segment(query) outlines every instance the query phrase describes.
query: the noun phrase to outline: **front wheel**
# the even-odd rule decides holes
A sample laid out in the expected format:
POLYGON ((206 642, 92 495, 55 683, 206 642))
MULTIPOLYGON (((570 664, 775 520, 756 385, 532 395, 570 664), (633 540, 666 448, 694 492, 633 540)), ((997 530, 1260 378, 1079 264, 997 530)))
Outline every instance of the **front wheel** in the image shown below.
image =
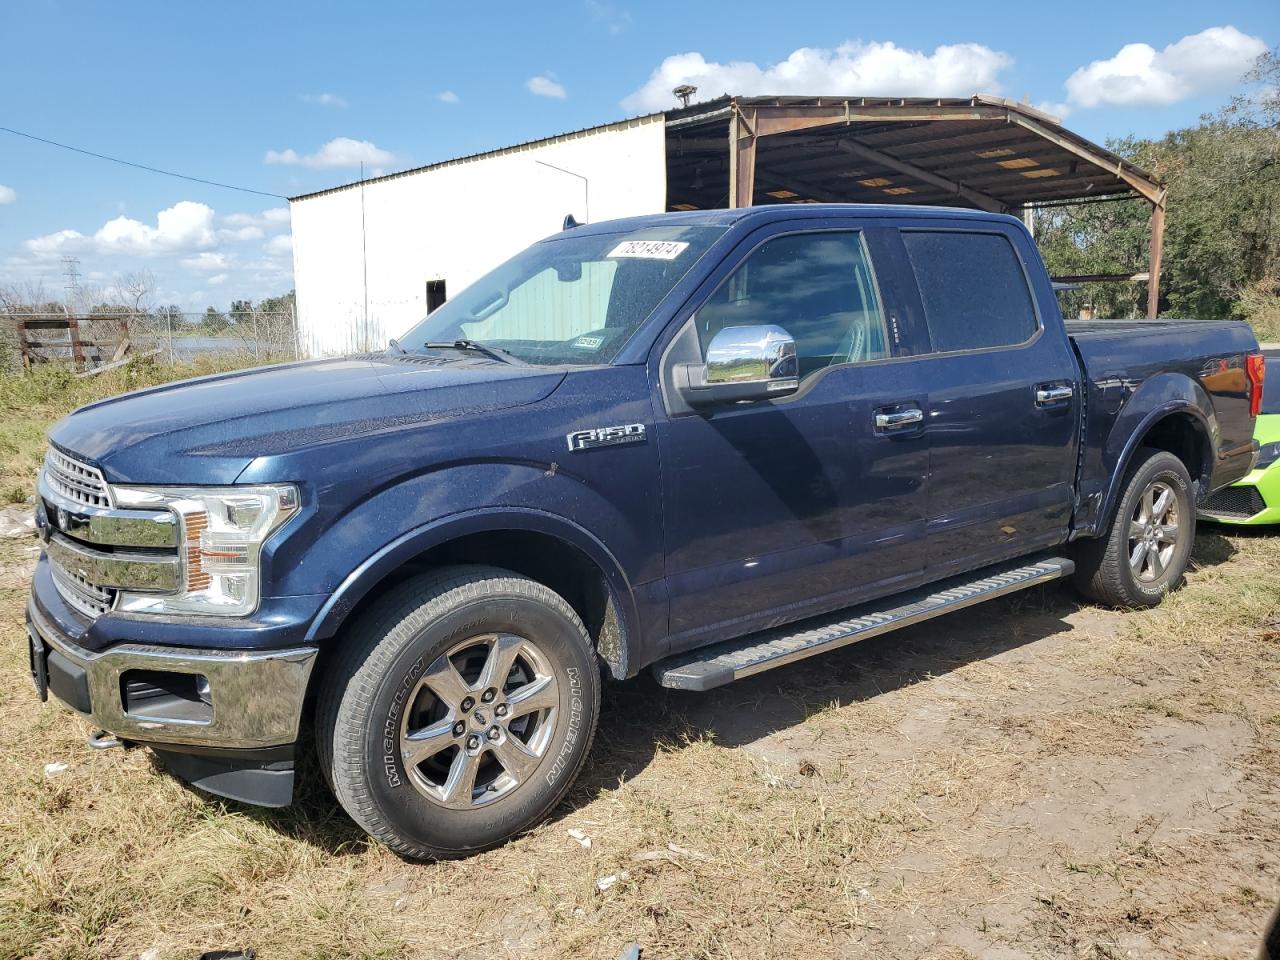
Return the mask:
POLYGON ((416 859, 459 857, 501 843, 538 822, 565 795, 585 760, 598 718, 600 675, 588 636, 577 614, 560 596, 537 582, 496 568, 456 567, 406 582, 393 590, 347 632, 343 651, 326 675, 317 714, 318 747, 335 793, 345 810, 367 832, 401 854, 416 859))
POLYGON ((1144 450, 1131 471, 1106 537, 1077 543, 1075 553, 1076 567, 1075 584, 1087 597, 1117 607, 1152 607, 1181 583, 1188 564, 1195 533, 1195 499, 1190 475, 1183 461, 1167 451, 1144 450))

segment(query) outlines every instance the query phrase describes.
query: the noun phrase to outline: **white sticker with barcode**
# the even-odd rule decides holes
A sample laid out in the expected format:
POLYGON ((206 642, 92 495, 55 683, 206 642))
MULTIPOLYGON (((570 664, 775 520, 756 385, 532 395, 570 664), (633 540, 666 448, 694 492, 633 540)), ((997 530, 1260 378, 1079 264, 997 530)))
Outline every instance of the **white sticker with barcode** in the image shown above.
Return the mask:
POLYGON ((664 260, 674 260, 689 246, 689 242, 649 240, 632 240, 622 242, 612 249, 608 255, 612 258, 630 258, 664 260))

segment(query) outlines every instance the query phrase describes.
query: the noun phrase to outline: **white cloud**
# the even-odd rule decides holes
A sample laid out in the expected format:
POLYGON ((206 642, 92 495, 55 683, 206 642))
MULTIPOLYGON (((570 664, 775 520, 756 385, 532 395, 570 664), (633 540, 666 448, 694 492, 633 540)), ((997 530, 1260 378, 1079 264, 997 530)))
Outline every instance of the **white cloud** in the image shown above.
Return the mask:
POLYGON ((394 155, 370 142, 339 136, 325 144, 312 154, 301 155, 291 148, 283 151, 268 150, 263 161, 268 164, 300 165, 316 168, 356 167, 363 163, 370 166, 391 164, 395 159, 394 155))
POLYGON ((246 226, 238 228, 218 230, 217 235, 220 240, 235 241, 245 241, 261 239, 265 236, 263 229, 257 226, 246 226))
POLYGON ((533 94, 539 96, 560 99, 564 99, 567 95, 566 89, 550 75, 537 75, 526 81, 526 87, 533 94))
POLYGON ((1146 43, 1126 44, 1110 59, 1095 61, 1075 71, 1066 82, 1067 98, 1073 104, 1084 108, 1105 105, 1168 105, 1198 94, 1221 89, 1239 81, 1267 47, 1260 38, 1248 35, 1229 25, 1209 28, 1199 33, 1186 36, 1158 51, 1146 43))
POLYGON ((585 6, 594 21, 603 24, 611 34, 618 34, 626 30, 631 24, 632 18, 630 13, 605 0, 586 0, 585 6))
POLYGON ((460 99, 454 91, 450 90, 445 90, 435 95, 435 98, 442 103, 451 104, 455 104, 459 103, 460 99))
POLYGON ((206 271, 224 270, 228 265, 228 259, 225 253, 204 251, 193 257, 185 258, 181 261, 182 265, 190 269, 206 271))
POLYGON ((698 99, 710 99, 725 93, 740 95, 964 96, 980 92, 994 93, 1000 90, 999 74, 1014 63, 1009 55, 980 44, 970 43, 937 46, 932 53, 902 48, 891 42, 871 42, 846 41, 834 48, 799 48, 779 62, 762 67, 748 60, 723 63, 706 60, 700 52, 688 52, 667 57, 653 72, 645 84, 622 101, 623 108, 633 111, 663 110, 677 105, 671 90, 682 83, 698 86, 698 99))
MULTIPOLYGON (((256 228, 260 230, 267 230, 278 229, 288 225, 290 221, 290 214, 288 207, 274 207, 257 214, 240 212, 227 215, 221 220, 227 227, 236 228, 256 228)), ((261 232, 256 236, 246 236, 242 239, 257 239, 262 236, 261 232)))
POLYGON ((157 213, 156 226, 123 216, 117 217, 104 224, 91 238, 75 230, 63 230, 26 241, 23 246, 29 254, 39 258, 46 258, 77 252, 117 253, 143 255, 171 252, 190 252, 215 245, 218 238, 213 228, 214 210, 203 203, 183 201, 157 213))
POLYGON ((16 191, 12 188, 0 183, 0 205, 12 203, 16 201, 17 195, 16 191))
POLYGON ((305 102, 318 105, 339 108, 343 108, 348 105, 348 101, 344 98, 338 95, 326 92, 315 94, 303 94, 299 95, 299 99, 305 102))
POLYGON ((211 286, 215 286, 223 284, 227 280, 229 275, 226 273, 219 273, 208 278, 207 283, 211 286))
POLYGON ((282 234, 271 238, 264 247, 268 253, 278 255, 292 254, 292 239, 290 234, 282 234))

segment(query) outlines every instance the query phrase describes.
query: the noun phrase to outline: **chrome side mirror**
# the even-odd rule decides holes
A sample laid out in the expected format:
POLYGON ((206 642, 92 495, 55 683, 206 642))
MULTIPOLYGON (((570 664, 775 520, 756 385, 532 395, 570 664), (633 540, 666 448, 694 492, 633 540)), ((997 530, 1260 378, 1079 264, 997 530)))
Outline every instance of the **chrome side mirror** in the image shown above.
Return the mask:
POLYGON ((794 339, 781 327, 774 325, 725 327, 715 335, 707 348, 705 364, 684 364, 677 381, 682 395, 691 406, 697 406, 764 399, 788 395, 798 389, 798 363, 794 339))

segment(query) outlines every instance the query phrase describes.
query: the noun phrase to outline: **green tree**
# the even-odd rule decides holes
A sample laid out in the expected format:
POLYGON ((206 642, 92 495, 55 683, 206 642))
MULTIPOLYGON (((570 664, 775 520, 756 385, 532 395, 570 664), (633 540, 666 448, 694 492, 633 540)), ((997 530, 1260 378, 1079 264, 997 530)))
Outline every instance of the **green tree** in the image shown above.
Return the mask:
MULTIPOLYGON (((1280 276, 1280 58, 1273 51, 1262 56, 1245 80, 1259 92, 1238 96, 1216 114, 1203 117, 1198 125, 1170 132, 1157 140, 1126 138, 1108 142, 1110 150, 1152 172, 1168 186, 1167 217, 1160 308, 1161 315, 1216 318, 1248 316, 1250 291, 1280 276)), ((1052 274, 1139 272, 1146 269, 1149 245, 1149 206, 1137 200, 1086 204, 1042 212, 1037 222, 1038 239, 1052 274)), ((1145 301, 1145 289, 1139 284, 1090 285, 1074 299, 1089 302, 1100 315, 1138 316, 1145 301)))

